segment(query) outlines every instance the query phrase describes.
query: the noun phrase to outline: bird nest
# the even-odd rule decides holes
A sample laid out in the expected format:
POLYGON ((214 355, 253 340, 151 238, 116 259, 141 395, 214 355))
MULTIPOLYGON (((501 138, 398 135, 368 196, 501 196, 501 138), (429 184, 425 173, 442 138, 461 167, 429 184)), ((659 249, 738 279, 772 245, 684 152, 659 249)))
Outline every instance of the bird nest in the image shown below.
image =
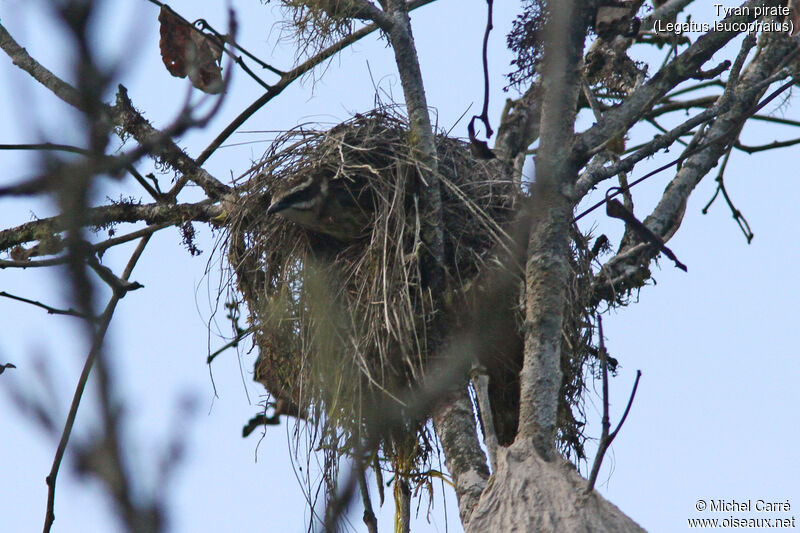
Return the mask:
MULTIPOLYGON (((421 235, 420 188, 429 172, 414 158, 407 120, 384 109, 361 115, 325 131, 297 128, 277 139, 247 177, 239 204, 233 209, 227 244, 231 267, 249 311, 259 353, 254 376, 271 394, 277 412, 320 423, 330 432, 326 447, 353 446, 352 436, 363 437, 365 416, 376 406, 400 406, 402 393, 421 381, 440 342, 459 319, 468 289, 488 263, 496 263, 498 249, 508 244, 504 229, 511 220, 520 193, 509 169, 497 160, 475 160, 464 142, 441 135, 436 137, 446 268, 451 293, 434 302, 421 271, 420 259, 425 250, 421 235), (266 211, 275 196, 293 185, 309 181, 340 180, 370 222, 352 239, 331 237, 339 233, 323 225, 340 223, 334 216, 312 230, 266 211)), ((516 392, 503 391, 495 397, 511 398, 510 405, 496 407, 518 409, 518 371, 522 358, 519 298, 509 302, 512 329, 520 340, 513 362, 488 367, 502 368, 504 378, 495 380, 494 387, 517 387, 516 392)), ((426 421, 418 420, 405 429, 411 439, 401 446, 394 436, 391 452, 382 436, 385 456, 418 459, 427 455, 427 438, 420 439, 426 421)), ((578 363, 568 354, 566 383, 563 417, 571 439, 577 426, 570 408, 582 388, 583 358, 578 363)), ((511 433, 517 429, 515 416, 511 433)))

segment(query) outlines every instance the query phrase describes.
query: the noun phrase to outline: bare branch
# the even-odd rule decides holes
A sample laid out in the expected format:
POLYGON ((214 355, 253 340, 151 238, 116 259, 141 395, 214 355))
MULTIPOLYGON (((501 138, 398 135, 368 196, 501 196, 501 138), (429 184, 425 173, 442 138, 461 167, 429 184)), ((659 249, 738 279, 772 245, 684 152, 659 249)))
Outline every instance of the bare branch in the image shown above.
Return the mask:
POLYGON ((721 192, 731 212, 732 216, 737 223, 747 240, 748 245, 752 241, 754 235, 746 219, 741 212, 735 207, 724 183, 724 174, 729 161, 733 146, 730 146, 724 157, 717 176, 715 180, 718 184, 715 193, 706 205, 701 211, 704 216, 708 211, 711 205, 721 192))
POLYGON ((436 300, 443 294, 447 281, 444 270, 445 258, 441 194, 438 173, 438 164, 436 146, 420 65, 412 33, 407 4, 403 1, 393 1, 388 4, 390 8, 390 15, 394 21, 390 27, 384 28, 391 42, 403 90, 413 141, 414 157, 418 163, 421 173, 420 202, 421 240, 425 246, 420 263, 421 270, 433 295, 436 300))
POLYGON ((31 57, 24 48, 20 47, 0 22, 0 46, 12 60, 13 64, 25 71, 45 87, 71 106, 80 109, 84 107, 84 99, 77 89, 62 80, 31 57))
POLYGON ((640 370, 637 370, 635 381, 628 402, 621 418, 617 426, 613 432, 609 432, 610 428, 609 402, 608 379, 608 354, 606 350, 604 341, 601 317, 598 315, 599 354, 601 362, 602 380, 603 407, 602 426, 602 433, 597 453, 587 484, 585 492, 588 494, 592 492, 601 466, 606 452, 617 435, 628 416, 634 400, 640 379, 642 374, 640 370))
POLYGON ((101 264, 93 253, 86 254, 86 262, 97 274, 112 290, 114 294, 121 298, 125 296, 128 292, 139 289, 144 286, 137 282, 131 282, 121 279, 114 275, 111 269, 101 264))
POLYGON ((734 148, 749 154, 776 149, 794 146, 800 143, 800 138, 783 141, 775 141, 764 145, 752 146, 744 145, 739 142, 735 143, 734 148))
POLYGON ((501 158, 515 163, 515 178, 521 176, 525 152, 532 143, 538 139, 541 116, 541 105, 542 87, 541 80, 537 78, 519 99, 514 100, 508 99, 502 115, 494 148, 494 152, 501 158))
POLYGON ((698 126, 707 122, 727 110, 730 102, 719 99, 718 105, 713 106, 666 133, 662 135, 655 136, 652 141, 643 145, 634 153, 616 163, 598 168, 590 166, 579 178, 575 187, 575 198, 581 198, 592 188, 602 181, 619 173, 631 171, 637 163, 649 157, 661 149, 668 148, 679 138, 698 126))
POLYGON ((459 390, 442 399, 433 416, 434 425, 445 455, 446 466, 453 478, 462 524, 467 525, 471 515, 486 486, 489 476, 489 471, 486 465, 486 459, 481 450, 477 439, 475 422, 471 403, 465 390, 459 390))
POLYGON ((57 315, 73 316, 79 318, 92 320, 95 318, 85 315, 85 314, 71 308, 64 310, 52 307, 37 301, 11 294, 4 291, 0 291, 0 297, 3 297, 29 304, 39 307, 47 311, 48 314, 57 315))
POLYGON ((643 26, 650 24, 655 20, 672 20, 687 6, 694 0, 670 0, 665 2, 654 10, 643 22, 643 26))
MULTIPOLYGON (((621 131, 626 131, 660 99, 678 84, 693 77, 706 62, 720 49, 737 36, 739 32, 727 31, 711 31, 698 38, 695 42, 659 71, 658 75, 652 78, 629 96, 624 103, 606 113, 602 122, 593 126, 578 136, 574 151, 577 164, 582 165, 591 155, 591 151, 621 131)), ((751 15, 743 16, 729 16, 724 20, 729 23, 740 22, 750 23, 754 18, 754 6, 777 7, 783 5, 783 0, 750 0, 742 6, 748 8, 741 10, 751 15)))
MULTIPOLYGON (((80 154, 89 157, 97 157, 89 151, 79 147, 61 144, 47 143, 38 143, 36 144, 0 144, 0 150, 54 150, 80 154)), ((161 194, 151 186, 132 164, 127 164, 126 168, 134 177, 141 186, 156 200, 160 200, 161 194)), ((111 170, 120 164, 116 163, 122 159, 109 156, 108 158, 112 163, 106 166, 111 170)), ((120 163, 124 165, 127 163, 120 163)))
MULTIPOLYGON (((175 225, 187 221, 209 222, 213 218, 224 214, 224 209, 208 200, 192 204, 169 205, 160 203, 142 204, 122 203, 91 208, 86 211, 84 222, 87 226, 104 227, 118 223, 144 222, 161 227, 165 225, 175 225)), ((42 240, 44 236, 57 234, 69 228, 69 218, 65 214, 24 223, 19 226, 0 231, 0 250, 7 250, 15 246, 29 242, 42 240)), ((119 240, 100 248, 106 248, 125 241, 119 240)))
MULTIPOLYGON (((122 296, 115 293, 110 299, 105 309, 99 318, 91 349, 88 354, 74 393, 73 398, 51 468, 46 480, 48 488, 48 495, 44 529, 44 533, 49 532, 55 519, 54 513, 56 481, 64 454, 72 431, 79 406, 94 363, 101 350, 104 339, 117 305, 122 296)), ((136 263, 143 252, 149 240, 149 235, 142 239, 131 257, 120 279, 128 281, 136 263)))
POLYGON ((788 119, 780 117, 776 117, 765 115, 756 114, 751 117, 752 121, 753 120, 766 122, 797 127, 800 126, 800 121, 788 119))
POLYGON ((484 97, 482 110, 480 115, 474 115, 468 125, 468 131, 470 143, 470 148, 474 156, 480 159, 492 159, 496 157, 494 153, 490 150, 486 142, 476 138, 474 126, 475 121, 479 120, 483 123, 486 130, 485 135, 489 139, 493 134, 488 113, 490 84, 489 80, 488 63, 488 44, 490 33, 493 28, 493 0, 487 0, 487 20, 482 49, 482 58, 484 81, 484 97))
MULTIPOLYGON (((745 69, 740 77, 728 112, 719 115, 705 130, 698 132, 693 143, 697 148, 687 157, 676 175, 667 187, 659 203, 651 214, 643 222, 647 227, 666 241, 676 232, 682 221, 688 197, 702 178, 712 169, 736 140, 745 122, 771 101, 791 86, 790 80, 759 103, 759 99, 764 93, 768 84, 783 76, 782 70, 786 58, 796 53, 797 47, 792 39, 778 37, 768 41, 745 69)), ((646 266, 655 253, 640 249, 635 241, 622 248, 618 255, 607 262, 597 280, 595 294, 602 298, 612 298, 621 291, 642 284, 642 278, 647 279, 650 273, 646 266), (635 247, 640 253, 632 253, 635 247)))
MULTIPOLYGON (((196 123, 188 119, 178 121, 175 125, 164 131, 160 131, 154 128, 150 124, 133 106, 124 87, 120 85, 117 95, 116 104, 113 109, 116 123, 120 125, 124 130, 135 138, 140 145, 140 153, 155 156, 182 174, 179 184, 190 181, 195 183, 201 187, 211 199, 219 199, 231 192, 231 189, 214 178, 172 141, 172 137, 187 129, 196 123)), ((181 188, 177 185, 166 195, 167 199, 174 200, 181 188)), ((206 119, 210 118, 209 114, 206 119)))
POLYGON ((560 348, 566 286, 569 269, 569 230, 572 218, 572 202, 565 195, 568 185, 574 182, 577 170, 572 164, 571 143, 581 77, 579 70, 584 42, 589 22, 585 17, 588 9, 582 0, 560 1, 545 25, 545 47, 542 72, 543 88, 540 145, 536 161, 536 180, 531 201, 526 207, 533 216, 525 272, 525 343, 523 368, 520 374, 520 408, 517 440, 531 440, 540 455, 546 459, 554 453, 559 392, 561 385, 560 348))
MULTIPOLYGON (((244 110, 230 123, 217 136, 203 151, 197 159, 197 164, 202 165, 222 144, 234 132, 256 112, 278 95, 293 82, 339 52, 366 36, 379 29, 378 25, 373 23, 367 25, 344 37, 339 41, 321 51, 298 66, 282 74, 280 80, 272 85, 267 91, 244 110)), ((431 3, 436 0, 414 0, 408 3, 408 10, 410 11, 431 3)))
POLYGON ((688 100, 673 101, 666 99, 660 104, 656 106, 650 111, 643 116, 651 119, 665 114, 677 111, 684 111, 695 108, 708 108, 719 99, 719 95, 710 95, 688 100))
MULTIPOLYGON (((116 107, 96 102, 100 113, 135 138, 143 146, 142 151, 152 151, 158 157, 181 173, 185 177, 201 186, 211 198, 218 198, 228 193, 231 189, 211 176, 186 154, 171 140, 172 136, 195 124, 190 120, 183 120, 171 127, 170 132, 161 132, 152 127, 132 106, 125 90, 120 86, 116 107)), ((11 58, 14 64, 26 71, 36 80, 53 92, 56 96, 78 109, 87 111, 87 100, 78 90, 51 73, 28 54, 26 50, 17 44, 1 23, 0 26, 0 46, 11 58)))
POLYGON ((411 508, 410 504, 411 492, 407 481, 401 477, 395 478, 394 487, 396 506, 396 515, 397 517, 395 533, 410 533, 410 524, 411 508))
POLYGON ((344 4, 344 12, 339 14, 340 17, 342 15, 354 18, 371 20, 375 23, 384 31, 388 33, 392 28, 395 22, 393 18, 387 13, 378 8, 368 0, 347 0, 344 4))
POLYGON ((686 272, 687 268, 664 243, 659 237, 654 234, 617 200, 611 200, 606 203, 608 216, 621 219, 626 222, 626 228, 632 233, 637 235, 643 241, 648 242, 674 262, 676 267, 686 272))
POLYGON ((362 465, 360 469, 358 481, 364 508, 363 520, 367 528, 368 533, 378 533, 378 526, 369 495, 365 470, 362 465))

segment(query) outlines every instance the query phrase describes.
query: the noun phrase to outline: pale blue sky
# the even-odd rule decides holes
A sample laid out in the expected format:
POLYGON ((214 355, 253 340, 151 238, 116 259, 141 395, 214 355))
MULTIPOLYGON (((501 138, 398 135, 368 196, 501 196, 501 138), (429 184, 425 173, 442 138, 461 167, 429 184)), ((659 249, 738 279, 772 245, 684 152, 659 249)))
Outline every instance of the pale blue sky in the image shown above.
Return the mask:
MULTIPOLYGON (((601 472, 597 488, 646 529, 657 532, 683 531, 690 516, 727 517, 694 511, 697 499, 774 499, 800 509, 800 462, 797 457, 799 373, 795 307, 800 297, 800 257, 794 227, 800 192, 794 161, 796 148, 749 157, 734 153, 727 175, 728 189, 757 235, 748 247, 723 202, 715 204, 705 217, 699 211, 714 191, 713 176, 706 179, 690 202, 682 229, 669 245, 690 271, 677 271, 668 260, 654 270, 658 285, 641 290, 640 302, 610 314, 605 321, 609 349, 623 364, 618 378, 612 381, 612 424, 624 407, 637 368, 644 372, 636 403, 601 472)), ((214 253, 216 236, 198 224, 200 258, 192 258, 182 248, 176 229, 157 233, 132 276, 146 287, 123 299, 108 336, 121 398, 126 402, 136 464, 147 483, 158 453, 174 432, 186 438, 188 454, 171 491, 172 531, 303 531, 310 515, 291 465, 288 444, 292 423, 269 428, 265 440, 239 438, 242 425, 255 413, 263 390, 249 379, 255 353, 225 352, 211 367, 219 398, 214 399, 205 356, 224 342, 215 334, 225 321, 207 330, 220 281, 220 253, 214 253), (200 405, 193 420, 173 423, 177 399, 187 393, 200 405)), ((480 0, 441 0, 412 17, 430 106, 437 109, 439 126, 449 129, 470 105, 476 114, 482 102, 480 51, 486 5, 480 0)), ((290 88, 244 125, 243 130, 277 130, 309 120, 332 125, 372 106, 374 90, 366 66, 381 89, 402 98, 390 50, 373 36, 340 55, 304 83, 290 88)), ((87 348, 75 320, 48 316, 40 309, 1 299, 0 362, 14 362, 19 367, 0 376, 0 390, 12 381, 27 392, 52 399, 51 409, 64 417, 87 348), (33 369, 37 360, 44 361, 56 380, 55 390, 46 390, 33 369)), ((129 0, 104 11, 98 36, 109 59, 126 56, 122 79, 135 105, 157 126, 168 123, 185 98, 188 82, 169 77, 158 55, 157 8, 142 0, 129 0)), ((0 391, 0 515, 8 532, 41 530, 46 498, 45 484, 56 443, 23 417, 0 391)), ((70 125, 72 112, 0 56, 0 142, 79 142, 70 125)), ((0 19, 23 46, 48 67, 69 79, 70 70, 61 63, 64 34, 46 22, 44 2, 2 1, 0 19)), ((95 484, 76 481, 67 463, 60 476, 54 532, 112 532, 115 523, 95 484)), ((292 61, 290 46, 274 47, 279 32, 273 7, 242 0, 233 3, 239 18, 239 41, 267 61, 286 68, 292 61)), ((196 156, 216 133, 260 94, 259 86, 237 70, 224 109, 207 130, 187 134, 179 144, 196 156)), ((219 150, 205 167, 222 181, 242 173, 266 148, 272 133, 241 133, 228 143, 253 143, 219 150)), ((58 305, 66 297, 62 279, 51 272, 0 270, 0 289, 58 305)), ((496 125, 506 95, 500 90, 509 59, 503 39, 519 4, 496 1, 491 57, 493 91, 490 115, 496 125)), ((53 212, 48 203, 0 199, 0 226, 7 227, 53 212)), ((222 2, 173 1, 171 5, 188 19, 204 17, 220 30, 226 27, 222 2)), ((0 151, 2 185, 36 173, 31 155, 0 151)), ((451 497, 446 520, 438 496, 428 524, 424 505, 414 531, 461 530, 451 497)), ((644 217, 671 176, 667 171, 636 188, 637 214, 644 217)), ((750 145, 795 136, 790 130, 762 124, 746 133, 750 145)), ((74 439, 85 438, 95 418, 90 400, 82 406, 74 439)), ((598 213, 585 224, 617 236, 621 223, 598 213)), ((599 397, 592 391, 587 397, 591 433, 599 433, 599 397)), ((103 192, 112 198, 137 189, 130 179, 103 192)), ((119 269, 131 248, 109 253, 103 261, 119 269)), ((662 155, 637 167, 633 179, 668 160, 662 155)), ((382 531, 391 529, 392 506, 387 503, 382 512, 382 531)), ((777 114, 798 118, 793 98, 777 114)), ((710 9, 697 11, 697 17, 713 19, 710 9)), ((360 512, 353 513, 352 522, 361 532, 360 512)), ((466 135, 463 120, 452 134, 466 135)))

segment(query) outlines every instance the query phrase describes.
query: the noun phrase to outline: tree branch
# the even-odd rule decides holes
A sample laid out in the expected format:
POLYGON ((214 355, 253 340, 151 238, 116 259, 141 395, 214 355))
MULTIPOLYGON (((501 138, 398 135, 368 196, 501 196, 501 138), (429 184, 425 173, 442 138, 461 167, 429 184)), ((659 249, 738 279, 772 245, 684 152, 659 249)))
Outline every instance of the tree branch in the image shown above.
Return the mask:
POLYGON ((13 64, 23 70, 65 102, 78 109, 82 109, 84 105, 84 100, 79 91, 61 79, 36 61, 13 39, 1 22, 0 25, 0 46, 12 60, 13 64))
POLYGON ((0 291, 0 297, 4 297, 10 299, 30 304, 43 309, 47 311, 48 314, 55 315, 59 315, 72 316, 84 319, 93 320, 94 318, 78 311, 74 309, 70 308, 64 310, 52 307, 37 301, 11 294, 4 291, 0 291))
POLYGON ((435 429, 445 455, 445 462, 448 470, 452 476, 459 507, 459 512, 462 524, 466 526, 486 486, 489 476, 489 471, 486 465, 486 458, 480 448, 477 438, 475 422, 472 406, 465 389, 463 388, 452 393, 442 400, 434 412, 433 419, 435 429))
MULTIPOLYGON (((187 221, 209 222, 213 218, 223 214, 223 208, 214 204, 209 199, 193 204, 168 205, 159 203, 144 204, 122 203, 91 208, 87 210, 84 221, 87 226, 102 227, 118 223, 145 222, 152 225, 167 225, 178 224, 187 221)), ((66 214, 33 221, 0 232, 0 250, 5 250, 32 241, 37 241, 69 229, 69 218, 66 214)))
MULTIPOLYGON (((797 47, 794 41, 788 37, 776 35, 769 39, 743 71, 733 92, 730 109, 713 120, 707 129, 697 134, 692 144, 697 147, 685 160, 673 179, 669 183, 660 201, 653 211, 643 222, 647 227, 666 242, 671 238, 681 224, 689 196, 700 181, 718 162, 738 136, 745 122, 779 94, 792 85, 789 81, 762 102, 758 101, 767 89, 766 82, 770 83, 780 76, 786 58, 796 53, 797 47)), ((634 287, 641 286, 650 275, 648 267, 649 262, 658 252, 633 241, 627 244, 603 266, 594 284, 595 298, 611 299, 621 292, 634 287)))
POLYGON ((421 174, 420 201, 421 239, 426 248, 421 259, 421 269, 426 285, 432 292, 436 301, 443 294, 447 281, 444 268, 445 260, 441 196, 436 145, 425 92, 424 84, 416 48, 413 38, 407 4, 403 1, 395 0, 387 4, 391 6, 389 14, 395 22, 386 30, 392 45, 409 117, 411 146, 414 158, 418 163, 421 174))
MULTIPOLYGON (((737 36, 739 32, 729 31, 710 31, 700 37, 683 52, 671 61, 647 82, 629 96, 623 104, 605 113, 604 120, 579 135, 575 143, 574 156, 577 166, 583 166, 590 156, 593 149, 604 144, 619 132, 626 131, 653 107, 653 105, 678 84, 696 75, 702 66, 720 49, 737 36)), ((726 23, 748 23, 754 20, 754 6, 777 7, 783 5, 783 0, 750 0, 743 5, 748 16, 729 16, 724 19, 726 23)))
POLYGON ((514 164, 515 174, 515 179, 520 180, 525 157, 525 153, 529 146, 539 138, 539 132, 541 116, 541 106, 542 86, 541 79, 536 79, 521 97, 515 100, 508 99, 499 124, 494 150, 498 157, 514 164))
POLYGON ((589 22, 587 18, 588 6, 581 0, 559 1, 557 9, 553 9, 546 23, 544 41, 545 45, 542 72, 543 88, 540 144, 536 159, 536 179, 531 199, 526 207, 533 216, 525 272, 525 345, 523 366, 520 376, 520 408, 517 441, 530 439, 541 456, 547 459, 554 454, 557 415, 562 375, 560 364, 561 333, 569 263, 569 230, 572 218, 572 203, 566 194, 578 171, 572 164, 571 143, 581 77, 579 69, 585 37, 589 22))
MULTIPOLYGON (((201 165, 221 146, 224 141, 255 113, 279 94, 293 82, 342 50, 380 28, 377 24, 371 23, 344 37, 339 41, 321 51, 301 64, 281 74, 281 78, 275 83, 261 96, 257 99, 244 110, 230 123, 217 136, 203 151, 197 159, 197 163, 201 165)), ((414 0, 408 3, 408 10, 410 11, 431 3, 436 0, 414 0)))
MULTIPOLYGON (((211 198, 219 198, 230 192, 230 188, 218 181, 204 170, 171 140, 171 136, 191 126, 191 121, 180 121, 168 132, 162 132, 152 127, 130 103, 125 90, 121 87, 116 107, 98 102, 99 112, 124 131, 132 135, 140 145, 155 149, 154 155, 202 187, 211 198)), ((77 89, 60 79, 30 56, 24 48, 20 47, 7 31, 0 23, 0 46, 9 56, 15 65, 27 72, 36 80, 65 102, 80 110, 86 111, 86 100, 77 89)))
POLYGON ((625 421, 629 413, 633 403, 641 376, 641 371, 637 370, 636 376, 633 388, 627 404, 622 416, 617 426, 613 432, 610 432, 609 397, 608 384, 608 354, 606 350, 602 325, 602 318, 598 314, 599 355, 600 357, 602 376, 603 412, 602 421, 602 434, 600 440, 596 457, 589 477, 587 482, 587 486, 585 491, 587 494, 592 492, 601 466, 606 452, 612 443, 625 421))
MULTIPOLYGON (((43 532, 49 533, 55 518, 54 508, 56 483, 62 460, 72 431, 79 406, 94 363, 102 349, 102 345, 111 320, 122 295, 114 293, 99 318, 93 341, 75 390, 68 414, 50 471, 46 479, 48 494, 45 520, 43 532)), ((150 236, 142 237, 142 239, 131 257, 120 279, 127 281, 146 246, 150 236)))

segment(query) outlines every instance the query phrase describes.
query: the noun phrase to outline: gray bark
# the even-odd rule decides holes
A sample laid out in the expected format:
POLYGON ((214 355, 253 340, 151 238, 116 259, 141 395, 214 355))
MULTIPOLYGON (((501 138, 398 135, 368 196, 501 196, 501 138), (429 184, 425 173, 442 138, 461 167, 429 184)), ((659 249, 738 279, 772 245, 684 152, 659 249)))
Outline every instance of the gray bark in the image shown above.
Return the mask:
POLYGON ((434 415, 434 426, 444 452, 446 466, 452 478, 458 501, 461 522, 466 527, 486 485, 489 477, 489 472, 484 455, 477 440, 477 430, 471 402, 467 396, 466 390, 462 389, 450 395, 440 404, 434 415))
POLYGON ((586 481, 575 471, 574 466, 559 456, 551 461, 545 461, 527 443, 517 441, 511 447, 498 449, 497 468, 471 517, 469 524, 465 528, 466 533, 516 533, 529 532, 612 533, 644 532, 642 528, 615 506, 594 492, 588 494, 584 492, 586 481))

